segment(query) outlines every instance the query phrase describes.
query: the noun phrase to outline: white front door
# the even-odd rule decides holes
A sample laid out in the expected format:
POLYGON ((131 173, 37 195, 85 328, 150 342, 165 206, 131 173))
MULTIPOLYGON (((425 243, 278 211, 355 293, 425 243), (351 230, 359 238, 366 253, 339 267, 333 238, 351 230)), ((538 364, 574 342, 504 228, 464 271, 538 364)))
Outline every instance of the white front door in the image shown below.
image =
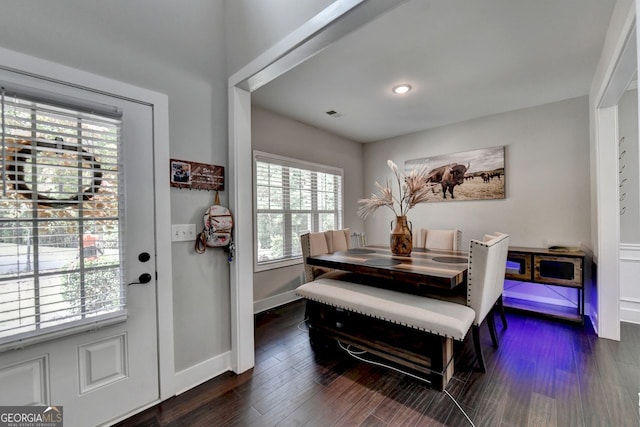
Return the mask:
MULTIPOLYGON (((33 405, 62 406, 65 427, 100 425, 159 399, 153 156, 153 112, 150 106, 6 71, 0 71, 0 81, 27 94, 26 98, 40 102, 38 96, 59 101, 65 110, 77 104, 81 111, 89 111, 91 105, 121 113, 120 150, 104 149, 98 141, 107 133, 101 127, 84 130, 84 118, 76 118, 78 139, 66 137, 74 125, 45 126, 45 137, 32 133, 26 142, 6 143, 2 155, 5 174, 2 184, 0 226, 0 405, 33 405), (49 189, 45 170, 61 169, 59 165, 36 166, 48 155, 67 161, 67 149, 76 150, 75 159, 80 191, 74 195, 61 183, 49 189), (47 139, 59 133, 65 134, 58 146, 47 139), (9 213, 11 201, 23 208, 9 213), (22 202, 32 202, 31 212, 23 207, 22 202), (22 223, 14 221, 17 214, 26 220, 22 223), (70 206, 60 206, 59 199, 66 200, 70 206), (97 298, 92 292, 103 292, 97 298)), ((30 127, 45 121, 37 117, 34 108, 32 117, 25 119, 30 127)), ((5 123, 3 130, 7 137, 16 125, 5 123)), ((7 104, 14 102, 10 89, 4 98, 7 104)))

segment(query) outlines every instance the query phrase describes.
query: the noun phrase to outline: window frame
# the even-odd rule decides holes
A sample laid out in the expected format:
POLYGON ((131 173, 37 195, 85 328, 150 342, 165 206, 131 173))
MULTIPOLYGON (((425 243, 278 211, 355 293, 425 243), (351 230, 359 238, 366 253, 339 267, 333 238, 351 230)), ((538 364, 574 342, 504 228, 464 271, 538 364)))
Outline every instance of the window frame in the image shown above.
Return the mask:
MULTIPOLYGON (((253 150, 252 180, 253 192, 252 196, 253 214, 253 250, 254 272, 258 272, 302 264, 302 255, 291 256, 276 260, 259 262, 258 257, 258 216, 259 212, 257 200, 257 163, 261 162, 293 168, 297 168, 315 173, 325 173, 340 176, 340 190, 334 193, 339 198, 338 206, 335 210, 337 217, 336 229, 342 228, 344 221, 344 169, 336 167, 307 161, 273 154, 256 150, 253 150)), ((318 209, 316 201, 318 191, 317 186, 312 186, 312 205, 310 211, 312 218, 312 228, 311 232, 318 231, 319 215, 327 211, 318 209)), ((285 216, 283 223, 291 223, 291 215, 300 212, 283 207, 282 211, 285 216)), ((291 234, 292 228, 288 227, 288 232, 285 227, 285 239, 287 234, 291 234)), ((316 178, 312 177, 312 181, 316 182, 316 178)), ((289 198, 283 195, 283 199, 289 198)))

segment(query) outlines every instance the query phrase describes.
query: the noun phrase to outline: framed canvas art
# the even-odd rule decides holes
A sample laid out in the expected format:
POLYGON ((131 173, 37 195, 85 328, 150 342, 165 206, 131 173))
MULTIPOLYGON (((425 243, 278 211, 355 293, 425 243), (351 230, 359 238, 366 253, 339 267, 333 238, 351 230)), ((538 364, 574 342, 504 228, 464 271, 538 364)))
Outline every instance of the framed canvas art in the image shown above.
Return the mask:
POLYGON ((424 167, 428 170, 427 182, 431 187, 433 197, 429 201, 476 200, 505 199, 505 146, 493 147, 436 156, 414 159, 405 161, 405 169, 407 173, 415 168, 424 167))

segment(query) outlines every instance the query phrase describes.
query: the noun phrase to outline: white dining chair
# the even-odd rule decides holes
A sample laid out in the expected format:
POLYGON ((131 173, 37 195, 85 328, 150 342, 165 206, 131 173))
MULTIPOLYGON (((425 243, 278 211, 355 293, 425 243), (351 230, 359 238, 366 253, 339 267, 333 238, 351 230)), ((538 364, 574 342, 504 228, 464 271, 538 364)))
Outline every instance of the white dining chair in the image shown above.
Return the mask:
POLYGON ((300 235, 300 240, 303 257, 303 262, 306 282, 312 281, 321 276, 334 271, 333 269, 329 268, 309 265, 307 262, 307 257, 347 250, 351 247, 350 230, 348 228, 339 230, 331 230, 323 232, 308 232, 300 235))
POLYGON ((467 278, 467 305, 473 309, 476 313, 472 328, 472 333, 476 354, 481 371, 485 372, 486 368, 480 342, 480 326, 486 318, 494 347, 499 346, 495 327, 494 314, 496 308, 501 309, 503 325, 506 329, 506 320, 503 309, 502 298, 504 286, 505 268, 509 244, 509 234, 496 233, 487 236, 482 240, 470 240, 467 278))
POLYGON ((435 229, 419 228, 413 232, 413 247, 418 248, 450 250, 460 250, 462 233, 460 229, 435 229))
POLYGON ((327 237, 328 247, 329 253, 348 250, 351 246, 350 229, 346 227, 345 229, 335 230, 329 230, 324 232, 327 237))

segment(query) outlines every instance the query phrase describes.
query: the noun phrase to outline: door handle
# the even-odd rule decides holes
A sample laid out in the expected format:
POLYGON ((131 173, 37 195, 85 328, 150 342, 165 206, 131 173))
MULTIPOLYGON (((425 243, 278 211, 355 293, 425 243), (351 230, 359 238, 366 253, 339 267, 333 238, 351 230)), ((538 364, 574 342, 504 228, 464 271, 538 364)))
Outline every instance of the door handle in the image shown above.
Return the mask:
POLYGON ((152 279, 152 275, 148 273, 143 273, 138 277, 138 281, 129 283, 128 286, 130 285, 137 284, 145 284, 151 281, 152 279))

